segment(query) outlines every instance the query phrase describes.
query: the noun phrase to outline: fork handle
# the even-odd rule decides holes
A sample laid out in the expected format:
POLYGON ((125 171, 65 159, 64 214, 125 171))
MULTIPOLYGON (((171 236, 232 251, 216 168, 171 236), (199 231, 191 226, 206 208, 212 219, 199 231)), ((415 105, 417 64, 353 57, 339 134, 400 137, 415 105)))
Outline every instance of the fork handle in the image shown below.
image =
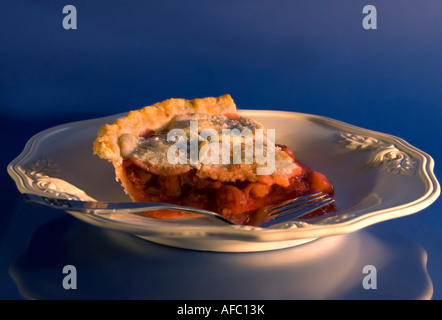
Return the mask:
POLYGON ((86 213, 97 215, 108 215, 118 213, 145 218, 149 218, 140 212, 158 210, 170 210, 201 214, 209 218, 215 222, 221 222, 228 225, 234 225, 234 223, 222 216, 211 211, 195 208, 176 205, 163 203, 128 202, 111 202, 87 201, 64 199, 42 196, 26 193, 23 196, 26 202, 40 205, 56 209, 86 213))
POLYGON ((129 202, 112 202, 90 201, 73 200, 41 196, 33 194, 26 193, 22 195, 26 201, 32 203, 37 204, 56 209, 76 211, 94 213, 92 212, 109 213, 114 213, 119 210, 123 210, 126 212, 134 212, 160 210, 172 210, 197 213, 206 214, 213 214, 212 212, 200 209, 170 204, 162 203, 129 202))

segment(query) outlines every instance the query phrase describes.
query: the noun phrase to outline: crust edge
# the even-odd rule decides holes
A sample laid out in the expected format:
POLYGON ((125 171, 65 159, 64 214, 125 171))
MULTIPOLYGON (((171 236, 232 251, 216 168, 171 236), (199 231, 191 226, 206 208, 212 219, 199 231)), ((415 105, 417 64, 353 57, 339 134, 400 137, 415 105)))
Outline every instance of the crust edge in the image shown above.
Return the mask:
POLYGON ((93 144, 93 150, 96 155, 113 163, 116 169, 120 165, 123 159, 118 142, 119 135, 128 134, 137 135, 148 128, 154 130, 159 129, 168 123, 177 114, 197 112, 212 115, 230 113, 236 112, 236 106, 232 98, 228 93, 218 97, 197 98, 192 100, 173 98, 144 107, 138 110, 130 111, 125 117, 118 119, 112 124, 106 124, 101 127, 93 144))

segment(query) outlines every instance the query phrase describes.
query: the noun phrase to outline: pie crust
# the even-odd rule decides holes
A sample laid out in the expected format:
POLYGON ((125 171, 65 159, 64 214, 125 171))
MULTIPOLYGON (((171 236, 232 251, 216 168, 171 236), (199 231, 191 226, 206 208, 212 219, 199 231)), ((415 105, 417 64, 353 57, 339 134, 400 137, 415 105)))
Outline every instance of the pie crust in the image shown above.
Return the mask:
POLYGON ((148 128, 152 130, 159 130, 169 123, 172 118, 178 114, 199 113, 213 115, 231 113, 236 113, 236 106, 230 95, 226 94, 217 98, 211 97, 190 100, 182 99, 169 99, 138 110, 131 111, 123 118, 117 120, 112 124, 106 124, 100 128, 93 147, 95 154, 116 164, 120 164, 123 159, 118 141, 121 136, 125 134, 130 134, 137 136, 148 128))

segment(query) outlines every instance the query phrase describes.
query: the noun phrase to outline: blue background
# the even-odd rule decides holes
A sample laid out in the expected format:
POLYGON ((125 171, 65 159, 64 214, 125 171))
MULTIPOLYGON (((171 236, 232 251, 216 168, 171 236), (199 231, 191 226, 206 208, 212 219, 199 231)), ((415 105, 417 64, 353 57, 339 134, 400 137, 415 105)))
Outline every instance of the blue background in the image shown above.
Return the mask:
MULTIPOLYGON (((26 208, 6 170, 7 164, 20 153, 26 142, 33 134, 54 125, 124 112, 170 98, 191 98, 231 94, 239 108, 286 110, 322 115, 370 129, 396 135, 429 154, 436 160, 436 176, 441 177, 440 164, 442 160, 440 121, 442 117, 442 3, 438 0, 397 0, 385 1, 325 0, 295 1, 291 0, 141 1, 31 1, 1 1, 0 8, 0 97, 2 149, 1 157, 3 210, 0 220, 0 232, 2 248, 0 299, 22 298, 8 273, 9 264, 25 247, 27 236, 46 219, 51 220, 55 213, 35 209, 39 216, 22 218, 25 224, 21 231, 14 229, 14 218, 26 208), (62 27, 63 5, 73 4, 77 7, 78 30, 66 30, 62 27), (377 8, 377 30, 364 30, 362 8, 369 3, 377 8)), ((441 205, 439 200, 423 212, 438 241, 442 235, 441 205)), ((434 283, 434 298, 441 298, 441 283, 434 283)), ((434 274, 440 265, 431 265, 434 274)))

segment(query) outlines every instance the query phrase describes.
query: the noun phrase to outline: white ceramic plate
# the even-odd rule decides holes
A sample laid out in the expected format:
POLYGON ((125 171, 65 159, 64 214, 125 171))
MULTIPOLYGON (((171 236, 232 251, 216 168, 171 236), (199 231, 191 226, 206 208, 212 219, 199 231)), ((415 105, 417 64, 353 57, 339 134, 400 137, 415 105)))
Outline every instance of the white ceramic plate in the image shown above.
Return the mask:
MULTIPOLYGON (((291 147, 297 158, 314 169, 325 174, 335 186, 335 198, 339 213, 335 216, 315 222, 289 222, 266 229, 247 226, 220 226, 161 220, 136 218, 130 219, 118 213, 108 218, 69 212, 77 218, 100 227, 131 233, 148 240, 177 247, 200 250, 240 252, 272 250, 299 245, 318 238, 352 232, 379 222, 415 213, 430 205, 440 195, 440 186, 433 173, 434 162, 430 156, 397 137, 360 128, 325 117, 291 112, 240 110, 241 115, 255 119, 276 130, 276 142, 291 147)), ((21 193, 31 193, 62 198, 108 201, 131 201, 115 179, 112 165, 92 154, 92 145, 98 130, 103 124, 112 122, 125 114, 71 123, 48 129, 31 138, 20 155, 7 168, 21 193)))

